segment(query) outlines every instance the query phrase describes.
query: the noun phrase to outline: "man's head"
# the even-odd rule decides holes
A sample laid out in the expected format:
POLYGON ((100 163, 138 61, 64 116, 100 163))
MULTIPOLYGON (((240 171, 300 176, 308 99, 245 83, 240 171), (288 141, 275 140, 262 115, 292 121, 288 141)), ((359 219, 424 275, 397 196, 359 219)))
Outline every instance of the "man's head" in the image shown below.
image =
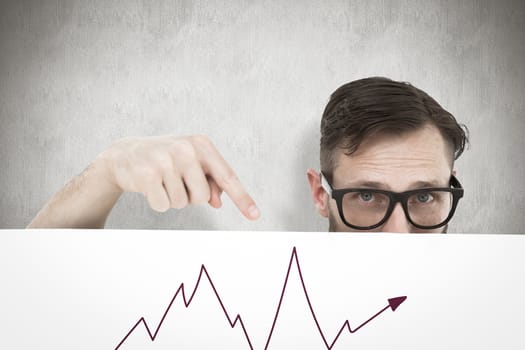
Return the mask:
POLYGON ((321 170, 327 182, 323 189, 321 175, 310 168, 308 175, 314 201, 319 212, 330 219, 330 231, 352 231, 357 230, 344 223, 343 219, 356 227, 372 227, 372 223, 355 217, 359 210, 348 209, 352 200, 364 209, 379 222, 391 208, 391 214, 382 224, 366 231, 409 232, 443 232, 447 226, 433 229, 418 228, 412 222, 428 227, 432 224, 417 222, 416 208, 424 208, 426 215, 435 215, 439 208, 435 207, 439 196, 448 201, 448 208, 452 208, 454 192, 423 192, 408 196, 405 202, 410 217, 406 217, 402 203, 389 206, 389 195, 378 192, 351 191, 343 196, 339 204, 327 194, 326 185, 334 189, 363 189, 402 192, 423 188, 449 188, 454 174, 454 160, 460 156, 468 141, 466 127, 457 123, 455 118, 426 93, 407 83, 393 81, 386 78, 367 78, 343 85, 332 94, 323 114, 321 125, 321 170), (342 208, 352 213, 340 213, 342 208))

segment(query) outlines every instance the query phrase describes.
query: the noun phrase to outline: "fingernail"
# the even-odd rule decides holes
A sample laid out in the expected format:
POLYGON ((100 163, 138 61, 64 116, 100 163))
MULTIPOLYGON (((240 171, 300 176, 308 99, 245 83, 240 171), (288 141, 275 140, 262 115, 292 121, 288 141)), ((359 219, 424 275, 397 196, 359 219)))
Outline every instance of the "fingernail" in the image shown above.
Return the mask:
POLYGON ((248 209, 249 216, 253 219, 257 219, 260 215, 260 212, 256 205, 251 205, 248 209))

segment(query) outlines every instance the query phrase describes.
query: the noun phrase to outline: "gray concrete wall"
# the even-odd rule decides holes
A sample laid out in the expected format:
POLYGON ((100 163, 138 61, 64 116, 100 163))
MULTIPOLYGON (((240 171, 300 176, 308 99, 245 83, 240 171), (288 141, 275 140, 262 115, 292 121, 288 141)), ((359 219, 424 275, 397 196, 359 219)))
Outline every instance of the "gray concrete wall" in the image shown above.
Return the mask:
POLYGON ((410 82, 431 94, 471 130, 472 147, 455 165, 467 193, 449 230, 460 232, 510 233, 525 232, 525 97, 525 4, 521 1, 142 1, 53 0, 45 1, 0 1, 0 228, 22 228, 51 196, 114 140, 126 136, 203 133, 209 135, 235 169, 260 206, 263 215, 257 223, 247 223, 228 199, 221 211, 200 207, 158 214, 149 209, 141 195, 129 194, 122 197, 109 219, 108 226, 122 228, 167 228, 241 230, 326 230, 328 224, 317 214, 311 202, 305 172, 308 167, 318 167, 319 119, 330 94, 338 85, 358 78, 380 75, 410 82))

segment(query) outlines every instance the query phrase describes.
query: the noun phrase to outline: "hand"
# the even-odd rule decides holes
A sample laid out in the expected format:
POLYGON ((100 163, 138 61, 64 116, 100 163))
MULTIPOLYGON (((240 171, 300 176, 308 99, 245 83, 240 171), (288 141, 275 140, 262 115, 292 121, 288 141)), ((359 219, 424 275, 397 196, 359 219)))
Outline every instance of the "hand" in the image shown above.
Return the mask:
POLYGON ((260 214, 258 209, 253 200, 243 187, 237 176, 210 140, 205 136, 190 136, 186 137, 164 136, 142 138, 125 138, 114 143, 110 148, 99 155, 97 161, 102 163, 106 167, 109 181, 121 191, 139 192, 145 195, 151 208, 160 212, 164 212, 171 208, 179 209, 191 204, 201 204, 208 203, 215 208, 222 207, 221 196, 224 190, 247 219, 256 220, 260 214))

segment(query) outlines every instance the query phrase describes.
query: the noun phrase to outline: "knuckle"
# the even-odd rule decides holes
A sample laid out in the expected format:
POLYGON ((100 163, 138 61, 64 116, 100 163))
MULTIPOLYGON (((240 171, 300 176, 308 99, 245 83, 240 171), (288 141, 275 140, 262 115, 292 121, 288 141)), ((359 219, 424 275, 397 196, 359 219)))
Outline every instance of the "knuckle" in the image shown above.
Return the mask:
POLYGON ((212 143, 208 136, 204 135, 193 135, 195 136, 191 136, 192 143, 199 146, 204 147, 208 147, 212 145, 212 143))
POLYGON ((170 152, 173 156, 174 158, 180 161, 188 161, 196 158, 196 151, 192 144, 191 143, 186 141, 185 139, 174 144, 171 148, 171 152, 170 152))
POLYGON ((220 176, 219 181, 222 185, 223 188, 231 187, 232 186, 236 186, 239 182, 239 180, 237 176, 233 170, 229 169, 228 169, 224 175, 220 176))
POLYGON ((163 152, 156 155, 156 161, 159 167, 164 170, 169 171, 173 170, 173 161, 169 153, 163 152))
POLYGON ((137 171, 137 176, 141 179, 142 179, 148 182, 154 182, 161 177, 161 172, 157 167, 150 164, 148 165, 144 165, 140 167, 137 171))
POLYGON ((210 194, 209 190, 207 191, 204 189, 200 189, 195 191, 190 194, 191 199, 191 203, 194 204, 199 205, 208 203, 210 199, 210 194))
POLYGON ((187 206, 188 204, 188 199, 184 196, 178 196, 172 201, 171 206, 173 208, 177 209, 181 209, 187 206))
POLYGON ((188 195, 185 188, 181 185, 182 186, 177 186, 171 189, 170 193, 169 191, 170 205, 171 207, 177 209, 181 209, 187 206, 188 204, 188 195))

